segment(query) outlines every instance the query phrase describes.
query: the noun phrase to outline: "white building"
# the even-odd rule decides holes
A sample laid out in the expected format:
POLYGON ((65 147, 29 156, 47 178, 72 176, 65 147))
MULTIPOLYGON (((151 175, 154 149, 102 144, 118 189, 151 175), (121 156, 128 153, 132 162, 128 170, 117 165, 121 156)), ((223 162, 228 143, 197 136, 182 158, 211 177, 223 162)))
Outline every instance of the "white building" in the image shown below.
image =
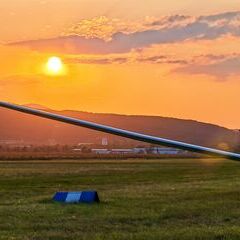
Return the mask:
POLYGON ((106 138, 102 138, 102 144, 103 146, 107 146, 108 144, 108 139, 106 138))
POLYGON ((178 149, 172 148, 156 147, 154 147, 150 149, 150 152, 154 154, 159 154, 172 155, 176 155, 181 153, 183 151, 178 149))
POLYGON ((80 148, 74 148, 73 151, 78 152, 82 152, 82 149, 80 148))
POLYGON ((131 154, 135 153, 134 150, 135 149, 111 149, 111 153, 116 154, 131 154))
POLYGON ((91 149, 91 152, 95 154, 109 154, 112 152, 110 150, 106 149, 91 149))
POLYGON ((147 148, 142 148, 144 147, 140 148, 133 148, 134 153, 137 154, 147 154, 147 148))

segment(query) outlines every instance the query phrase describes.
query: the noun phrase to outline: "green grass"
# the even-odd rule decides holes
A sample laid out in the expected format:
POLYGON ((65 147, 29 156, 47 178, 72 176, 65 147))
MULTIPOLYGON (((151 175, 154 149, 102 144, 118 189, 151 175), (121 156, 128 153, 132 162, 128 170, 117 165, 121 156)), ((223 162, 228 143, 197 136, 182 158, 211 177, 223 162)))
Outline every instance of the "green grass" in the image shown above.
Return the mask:
POLYGON ((99 239, 138 239, 142 240, 161 239, 240 239, 240 163, 224 160, 218 161, 213 159, 205 160, 190 159, 186 160, 104 160, 54 161, 0 162, 0 239, 40 240, 57 239, 86 239, 90 240, 99 239), (56 191, 95 189, 99 192, 101 203, 92 205, 82 204, 66 205, 52 202, 51 198, 56 191))

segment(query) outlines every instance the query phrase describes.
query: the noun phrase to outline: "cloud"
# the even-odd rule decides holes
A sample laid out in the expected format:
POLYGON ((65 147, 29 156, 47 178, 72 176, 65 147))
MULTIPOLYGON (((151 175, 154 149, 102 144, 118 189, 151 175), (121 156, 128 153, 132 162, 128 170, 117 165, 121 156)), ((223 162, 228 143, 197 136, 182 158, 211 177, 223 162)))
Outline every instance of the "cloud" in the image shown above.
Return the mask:
POLYGON ((176 64, 183 65, 188 64, 188 61, 183 59, 175 59, 171 57, 162 55, 158 55, 160 56, 143 57, 139 57, 135 60, 138 62, 146 63, 161 64, 176 64))
POLYGON ((134 49, 149 47, 156 44, 165 44, 181 42, 188 40, 201 40, 205 39, 213 40, 221 37, 225 35, 240 36, 240 12, 231 12, 214 15, 195 17, 179 15, 176 15, 165 17, 158 19, 145 20, 145 22, 137 25, 134 30, 133 24, 120 22, 116 20, 109 20, 106 18, 89 20, 85 20, 84 24, 77 24, 74 29, 72 26, 70 31, 63 36, 50 39, 37 40, 14 43, 10 45, 21 45, 35 50, 44 51, 56 51, 71 54, 99 54, 122 53, 127 53, 134 49), (105 25, 107 21, 107 26, 105 25))
MULTIPOLYGON (((229 77, 232 76, 240 75, 240 56, 235 56, 231 58, 227 57, 223 60, 214 62, 215 63, 209 64, 190 64, 186 66, 175 69, 174 72, 189 74, 198 75, 203 75, 201 74, 213 76, 220 80, 224 80, 229 77)), ((215 61, 216 59, 218 60, 222 58, 220 58, 214 57, 215 61)), ((210 56, 211 59, 214 56, 210 56)))
POLYGON ((215 22, 221 20, 231 21, 234 20, 239 20, 240 16, 240 12, 238 11, 234 11, 236 12, 229 12, 221 13, 213 15, 205 16, 201 16, 197 19, 199 20, 203 20, 211 22, 215 22))
POLYGON ((167 64, 182 65, 190 63, 186 60, 182 59, 177 59, 173 57, 169 56, 160 55, 144 57, 140 57, 137 55, 120 57, 121 55, 119 57, 115 56, 105 57, 97 57, 99 58, 93 57, 86 57, 88 56, 80 57, 77 56, 73 57, 65 57, 64 62, 68 64, 96 64, 100 65, 111 64, 123 64, 132 62, 133 63, 140 63, 161 64, 167 64))
POLYGON ((137 21, 125 21, 118 19, 114 18, 110 19, 105 16, 98 16, 100 17, 96 17, 89 19, 84 19, 79 22, 74 24, 67 29, 61 34, 64 36, 69 36, 75 35, 87 38, 87 39, 98 38, 107 41, 111 40, 112 36, 113 35, 117 32, 128 33, 132 33, 134 32, 143 30, 144 27, 142 23, 137 21))
POLYGON ((107 58, 103 57, 98 58, 74 57, 68 57, 64 59, 64 62, 70 64, 98 64, 102 65, 109 64, 122 64, 127 62, 128 60, 128 58, 126 57, 112 57, 107 58))
POLYGON ((146 19, 147 23, 144 25, 147 26, 148 28, 155 29, 159 29, 168 28, 176 26, 183 26, 191 23, 195 21, 196 18, 194 17, 183 15, 173 15, 169 16, 165 16, 157 19, 155 18, 148 18, 146 19))

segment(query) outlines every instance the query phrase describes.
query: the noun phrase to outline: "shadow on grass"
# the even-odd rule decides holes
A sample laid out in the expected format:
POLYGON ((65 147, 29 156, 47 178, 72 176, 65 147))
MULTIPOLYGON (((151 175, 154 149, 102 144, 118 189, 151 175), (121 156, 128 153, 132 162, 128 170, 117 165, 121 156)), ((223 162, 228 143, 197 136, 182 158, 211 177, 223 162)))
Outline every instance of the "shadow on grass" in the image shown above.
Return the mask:
POLYGON ((46 198, 42 199, 38 201, 37 202, 37 203, 42 204, 48 204, 63 205, 82 205, 89 206, 87 205, 92 206, 103 205, 105 206, 110 204, 110 202, 108 201, 104 201, 89 203, 85 203, 81 202, 77 203, 67 203, 54 201, 54 200, 49 198, 46 198))

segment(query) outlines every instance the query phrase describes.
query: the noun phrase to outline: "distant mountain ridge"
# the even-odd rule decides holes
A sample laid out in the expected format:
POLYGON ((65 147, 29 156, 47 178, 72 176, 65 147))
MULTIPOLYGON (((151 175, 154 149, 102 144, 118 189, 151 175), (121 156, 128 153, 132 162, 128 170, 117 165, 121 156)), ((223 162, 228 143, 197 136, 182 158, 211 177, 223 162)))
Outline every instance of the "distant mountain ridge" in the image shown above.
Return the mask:
MULTIPOLYGON (((185 120, 173 118, 153 116, 120 115, 116 114, 92 113, 77 111, 72 111, 68 110, 62 111, 55 111, 39 105, 33 104, 28 104, 28 106, 50 111, 59 114, 77 118, 102 124, 106 124, 112 126, 170 139, 211 147, 228 146, 231 148, 236 148, 239 144, 239 132, 212 124, 204 123, 191 120, 185 120)), ((26 142, 33 144, 47 144, 51 143, 62 144, 77 144, 82 142, 101 143, 102 137, 107 137, 109 144, 113 143, 122 145, 135 144, 142 144, 135 141, 83 128, 69 125, 46 119, 24 114, 10 110, 0 108, 0 141, 15 140, 26 142)))

